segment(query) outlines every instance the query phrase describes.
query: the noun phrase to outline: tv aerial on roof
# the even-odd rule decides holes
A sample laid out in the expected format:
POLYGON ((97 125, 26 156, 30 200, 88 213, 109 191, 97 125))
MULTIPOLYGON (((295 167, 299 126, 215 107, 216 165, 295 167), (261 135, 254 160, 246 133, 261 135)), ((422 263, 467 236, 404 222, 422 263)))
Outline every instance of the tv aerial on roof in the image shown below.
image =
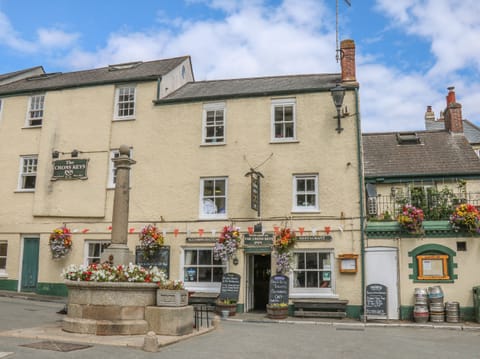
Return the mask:
MULTIPOLYGON (((339 0, 336 0, 336 59, 338 63, 341 57, 341 52, 339 44, 339 0)), ((347 5, 350 6, 351 6, 351 0, 344 0, 347 5)))

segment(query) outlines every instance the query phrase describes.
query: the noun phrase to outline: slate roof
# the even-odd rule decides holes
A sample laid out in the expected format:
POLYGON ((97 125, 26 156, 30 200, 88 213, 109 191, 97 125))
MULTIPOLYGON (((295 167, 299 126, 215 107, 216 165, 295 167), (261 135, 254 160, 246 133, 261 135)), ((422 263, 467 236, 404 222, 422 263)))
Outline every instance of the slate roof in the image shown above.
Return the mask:
MULTIPOLYGON (((464 134, 470 144, 480 144, 480 128, 468 120, 463 119, 463 126, 464 134)), ((425 121, 426 130, 443 130, 445 127, 444 120, 438 120, 434 121, 425 121)))
POLYGON ((20 70, 13 72, 2 74, 0 74, 0 82, 7 79, 20 75, 26 73, 36 70, 41 69, 43 73, 44 72, 42 66, 38 66, 30 68, 20 70))
MULTIPOLYGON (((0 86, 0 95, 15 94, 36 91, 54 90, 74 87, 95 85, 132 81, 153 80, 171 71, 189 57, 186 56, 155 61, 132 63, 136 65, 128 68, 114 70, 110 67, 106 67, 82 71, 63 73, 53 73, 36 76, 0 86)), ((120 66, 120 64, 110 66, 120 66)))
POLYGON ((183 101, 188 101, 237 97, 260 96, 264 96, 276 94, 288 94, 309 92, 326 91, 334 87, 336 83, 341 81, 341 74, 314 74, 310 75, 296 75, 248 78, 208 81, 203 81, 191 82, 186 84, 166 97, 161 99, 156 102, 158 104, 183 101))
POLYGON ((445 130, 441 131, 416 131, 420 144, 399 144, 397 140, 397 133, 393 132, 385 133, 370 133, 362 135, 364 155, 365 178, 425 177, 432 176, 453 176, 480 175, 480 161, 464 136, 456 134, 452 135, 445 130))

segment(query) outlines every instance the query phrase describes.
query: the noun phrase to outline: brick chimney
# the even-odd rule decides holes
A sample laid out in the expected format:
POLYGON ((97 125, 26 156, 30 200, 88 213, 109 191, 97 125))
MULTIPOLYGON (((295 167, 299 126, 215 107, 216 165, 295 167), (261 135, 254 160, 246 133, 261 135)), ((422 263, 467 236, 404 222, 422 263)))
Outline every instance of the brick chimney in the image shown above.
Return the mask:
POLYGON ((356 75, 355 52, 355 44, 353 40, 346 39, 348 40, 342 40, 340 45, 341 55, 341 76, 342 82, 356 82, 356 75))
POLYGON ((448 88, 449 91, 446 97, 447 106, 444 112, 445 124, 445 129, 452 133, 463 133, 462 108, 461 104, 456 102, 455 89, 453 86, 448 88))

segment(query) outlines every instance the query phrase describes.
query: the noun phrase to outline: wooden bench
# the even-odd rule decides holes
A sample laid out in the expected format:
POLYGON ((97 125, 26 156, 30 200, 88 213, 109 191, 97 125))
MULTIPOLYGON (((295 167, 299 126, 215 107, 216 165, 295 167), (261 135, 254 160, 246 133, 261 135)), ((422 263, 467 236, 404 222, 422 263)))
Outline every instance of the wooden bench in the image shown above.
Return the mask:
POLYGON ((294 307, 294 317, 316 317, 339 318, 346 318, 346 307, 348 303, 348 300, 330 299, 323 298, 319 299, 296 299, 292 300, 294 307))

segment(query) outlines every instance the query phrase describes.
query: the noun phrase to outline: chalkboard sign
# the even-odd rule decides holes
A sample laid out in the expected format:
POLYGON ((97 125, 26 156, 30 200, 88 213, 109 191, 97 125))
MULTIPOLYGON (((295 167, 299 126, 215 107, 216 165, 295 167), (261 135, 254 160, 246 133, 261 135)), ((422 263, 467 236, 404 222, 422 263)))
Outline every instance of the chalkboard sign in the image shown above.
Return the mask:
POLYGON ((169 266, 170 250, 170 246, 163 246, 158 249, 153 255, 149 256, 145 256, 144 252, 140 246, 137 246, 135 256, 136 260, 136 264, 141 266, 147 268, 155 266, 165 271, 167 278, 169 278, 169 266))
POLYGON ((381 284, 371 284, 366 286, 366 315, 381 316, 387 316, 387 287, 381 284))
POLYGON ((288 303, 289 293, 289 278, 284 275, 275 275, 270 278, 269 293, 269 304, 288 303))
POLYGON ((240 282, 240 275, 235 273, 225 273, 222 278, 219 300, 229 300, 237 302, 239 298, 240 282))

